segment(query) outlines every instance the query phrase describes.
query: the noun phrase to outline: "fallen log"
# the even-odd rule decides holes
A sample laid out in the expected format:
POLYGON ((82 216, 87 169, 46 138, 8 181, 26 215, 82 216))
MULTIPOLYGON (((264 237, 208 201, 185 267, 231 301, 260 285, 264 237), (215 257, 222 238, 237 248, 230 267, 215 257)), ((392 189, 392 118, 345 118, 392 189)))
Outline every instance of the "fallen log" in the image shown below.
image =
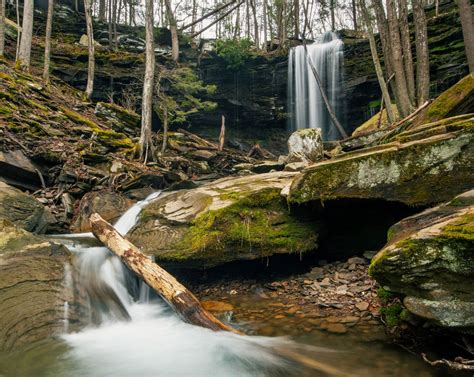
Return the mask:
POLYGON ((216 331, 223 330, 241 334, 241 332, 223 323, 202 307, 198 299, 185 287, 181 284, 170 274, 144 255, 139 249, 123 237, 107 222, 98 214, 95 213, 90 216, 90 222, 93 234, 105 245, 113 252, 134 272, 140 277, 168 303, 182 318, 186 322, 216 331))
MULTIPOLYGON (((246 334, 225 324, 204 309, 196 297, 170 274, 146 256, 135 246, 121 235, 107 222, 99 214, 95 213, 90 216, 90 222, 93 234, 116 255, 120 257, 122 261, 168 303, 180 316, 185 322, 216 331, 228 331, 240 335, 246 334)), ((324 373, 333 376, 345 376, 347 375, 329 365, 320 362, 286 347, 269 347, 270 351, 286 360, 324 373)))

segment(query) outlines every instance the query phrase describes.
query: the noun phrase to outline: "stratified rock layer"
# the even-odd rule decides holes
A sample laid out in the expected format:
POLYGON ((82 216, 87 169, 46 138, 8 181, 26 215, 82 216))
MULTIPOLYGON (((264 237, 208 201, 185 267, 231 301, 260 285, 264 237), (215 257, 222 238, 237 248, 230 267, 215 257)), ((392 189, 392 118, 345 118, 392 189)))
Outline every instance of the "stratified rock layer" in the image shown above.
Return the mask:
MULTIPOLYGON (((7 350, 50 337, 63 331, 65 324, 65 302, 72 303, 72 275, 70 265, 70 253, 64 246, 53 243, 18 228, 6 220, 0 220, 0 350, 7 350)), ((73 316, 72 309, 69 313, 69 319, 73 321, 78 319, 73 316)))
POLYGON ((278 253, 302 252, 315 249, 318 236, 317 224, 310 220, 294 216, 289 210, 287 203, 280 195, 280 191, 289 184, 296 173, 288 172, 276 172, 237 178, 227 178, 190 190, 183 190, 165 195, 143 209, 140 222, 129 234, 130 240, 148 254, 153 255, 161 262, 170 262, 182 267, 190 267, 205 268, 236 260, 255 259, 278 253))
POLYGON ((406 295, 403 301, 409 311, 421 317, 431 320, 439 325, 474 332, 474 292, 472 288, 474 280, 474 189, 442 205, 403 220, 392 227, 389 231, 389 242, 373 259, 369 272, 379 283, 392 291, 406 295))
POLYGON ((457 194, 472 188, 474 180, 474 118, 472 114, 444 120, 436 124, 430 124, 414 128, 398 134, 387 144, 366 148, 343 154, 331 160, 312 165, 293 181, 290 191, 289 202, 302 203, 314 200, 326 200, 344 198, 377 199, 401 202, 410 205, 423 206, 448 200, 457 194))

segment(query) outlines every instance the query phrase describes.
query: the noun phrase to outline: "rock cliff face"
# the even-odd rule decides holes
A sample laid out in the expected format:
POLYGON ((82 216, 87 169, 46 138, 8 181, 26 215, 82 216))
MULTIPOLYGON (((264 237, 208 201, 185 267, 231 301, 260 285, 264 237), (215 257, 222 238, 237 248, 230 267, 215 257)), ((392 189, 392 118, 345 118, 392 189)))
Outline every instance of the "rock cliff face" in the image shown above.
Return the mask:
MULTIPOLYGON (((287 56, 267 58, 261 57, 250 58, 240 70, 228 70, 223 60, 213 52, 204 52, 191 47, 183 42, 182 55, 184 63, 192 65, 207 84, 217 84, 217 91, 211 97, 220 106, 215 110, 190 117, 192 130, 206 136, 218 137, 221 114, 226 117, 228 139, 236 139, 247 144, 261 142, 279 152, 285 149, 284 138, 288 135, 286 130, 287 56)), ((96 77, 94 99, 108 102, 111 96, 116 100, 122 99, 124 93, 138 105, 141 94, 140 79, 143 74, 143 54, 140 50, 142 30, 119 26, 121 49, 117 52, 110 52, 104 47, 96 49, 96 77)), ((350 132, 377 112, 380 105, 380 93, 372 63, 368 41, 355 33, 344 30, 340 32, 344 40, 344 98, 346 127, 350 132)), ((431 72, 431 93, 436 96, 468 73, 459 18, 454 1, 441 2, 439 17, 434 18, 434 7, 427 9, 431 72)), ((53 30, 57 41, 53 45, 52 63, 53 74, 80 90, 85 88, 87 73, 87 49, 76 44, 85 30, 82 18, 63 5, 56 17, 53 30)), ((169 47, 168 31, 160 30, 157 34, 157 61, 165 62, 169 47)), ((96 39, 107 46, 107 25, 95 24, 96 39)), ((37 42, 36 49, 37 62, 40 66, 43 52, 42 40, 37 42)))

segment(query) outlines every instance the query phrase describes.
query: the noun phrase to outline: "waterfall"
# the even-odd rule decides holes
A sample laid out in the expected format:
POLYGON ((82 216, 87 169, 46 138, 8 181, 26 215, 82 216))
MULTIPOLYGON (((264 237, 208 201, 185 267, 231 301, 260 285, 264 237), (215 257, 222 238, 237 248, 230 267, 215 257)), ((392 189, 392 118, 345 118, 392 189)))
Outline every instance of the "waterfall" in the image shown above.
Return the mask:
MULTIPOLYGON (((331 120, 318 86, 305 55, 304 45, 290 49, 288 67, 288 97, 289 127, 291 131, 304 128, 321 128, 324 140, 336 140, 342 137, 331 120)), ((342 124, 343 109, 341 88, 343 57, 343 43, 334 32, 327 32, 321 36, 317 42, 307 46, 308 55, 312 61, 321 79, 323 87, 331 106, 335 112, 338 119, 342 124)))

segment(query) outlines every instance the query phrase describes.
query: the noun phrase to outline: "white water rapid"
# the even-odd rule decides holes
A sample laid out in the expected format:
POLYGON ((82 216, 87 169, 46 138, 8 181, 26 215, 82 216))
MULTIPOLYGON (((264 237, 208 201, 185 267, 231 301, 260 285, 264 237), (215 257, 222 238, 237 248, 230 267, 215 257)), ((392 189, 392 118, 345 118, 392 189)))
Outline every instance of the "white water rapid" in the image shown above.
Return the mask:
MULTIPOLYGON (((291 131, 304 128, 321 128, 323 140, 336 140, 342 137, 331 120, 315 78, 305 55, 304 45, 290 49, 288 67, 288 96, 289 126, 291 131)), ((342 122, 343 108, 341 96, 341 91, 343 56, 343 43, 334 32, 327 32, 320 37, 318 41, 307 46, 308 54, 320 77, 323 87, 331 106, 335 112, 339 122, 342 122)))
MULTIPOLYGON (((282 345, 283 340, 261 337, 247 337, 224 332, 216 332, 184 323, 157 297, 153 295, 145 284, 137 285, 137 280, 124 266, 120 260, 105 247, 89 246, 93 241, 90 232, 77 235, 60 237, 66 246, 78 255, 81 287, 86 291, 89 300, 90 326, 76 333, 65 333, 62 337, 69 347, 58 370, 51 371, 56 376, 130 377, 215 376, 289 376, 289 364, 268 351, 271 346, 282 345)), ((143 207, 159 196, 158 192, 131 207, 113 226, 124 235, 135 225, 140 212, 143 207)), ((65 320, 67 321, 69 303, 65 303, 65 320)), ((67 322, 63 328, 68 329, 67 322)))

